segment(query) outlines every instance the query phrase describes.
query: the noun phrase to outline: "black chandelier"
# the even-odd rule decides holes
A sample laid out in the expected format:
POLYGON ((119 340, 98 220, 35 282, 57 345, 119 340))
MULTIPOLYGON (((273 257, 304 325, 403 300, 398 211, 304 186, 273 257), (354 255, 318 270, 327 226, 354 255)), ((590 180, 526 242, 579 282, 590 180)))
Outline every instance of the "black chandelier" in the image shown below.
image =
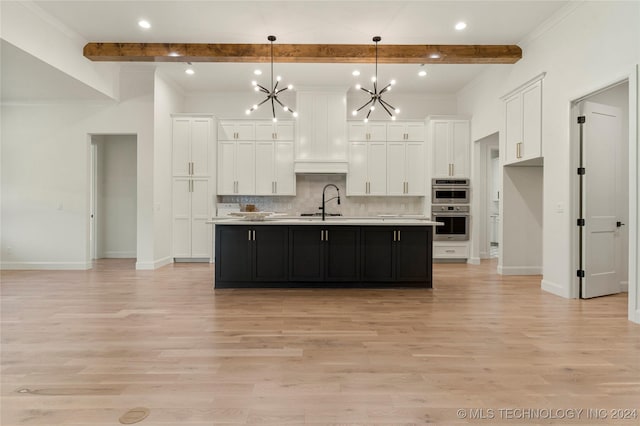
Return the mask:
POLYGON ((397 118, 393 113, 397 114, 401 111, 391 105, 382 98, 383 94, 391 90, 392 86, 396 84, 395 80, 390 80, 392 81, 379 91, 378 90, 377 72, 378 64, 378 44, 381 40, 381 36, 374 36, 372 40, 376 43, 375 48, 376 57, 375 62, 375 75, 372 79, 373 85, 373 90, 366 89, 359 84, 356 85, 356 89, 365 91, 370 95, 370 99, 366 103, 356 110, 351 111, 353 116, 357 116, 358 112, 369 106, 367 114, 363 121, 367 122, 371 112, 375 110, 376 103, 379 103, 388 114, 393 121, 397 118))
POLYGON ((268 39, 271 43, 271 90, 269 90, 255 81, 251 81, 255 91, 261 91, 267 95, 265 99, 258 104, 254 104, 251 108, 246 110, 246 115, 250 114, 262 105, 268 101, 270 101, 272 107, 273 121, 277 122, 275 111, 275 103, 279 104, 285 112, 290 112, 294 117, 298 117, 298 113, 282 103, 278 98, 278 94, 279 94, 289 89, 293 89, 293 85, 289 85, 286 87, 278 89, 278 85, 282 79, 278 75, 274 86, 273 71, 273 43, 277 38, 271 34, 268 39))

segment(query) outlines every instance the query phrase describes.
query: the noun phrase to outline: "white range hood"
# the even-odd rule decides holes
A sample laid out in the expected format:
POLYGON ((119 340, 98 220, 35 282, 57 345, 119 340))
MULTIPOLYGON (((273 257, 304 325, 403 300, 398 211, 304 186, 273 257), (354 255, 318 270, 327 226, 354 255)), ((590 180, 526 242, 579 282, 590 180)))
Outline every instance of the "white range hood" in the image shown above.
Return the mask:
POLYGON ((348 174, 348 156, 346 106, 346 89, 309 89, 297 88, 297 109, 299 113, 298 122, 296 128, 294 172, 298 174, 348 174))

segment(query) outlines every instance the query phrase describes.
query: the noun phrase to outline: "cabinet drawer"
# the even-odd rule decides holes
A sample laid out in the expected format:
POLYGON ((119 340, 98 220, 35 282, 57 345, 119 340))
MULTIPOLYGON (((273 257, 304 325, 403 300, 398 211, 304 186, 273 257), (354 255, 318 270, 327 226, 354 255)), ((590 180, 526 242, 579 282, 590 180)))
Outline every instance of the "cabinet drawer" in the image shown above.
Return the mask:
POLYGON ((433 258, 460 258, 464 259, 468 258, 468 245, 444 245, 434 244, 433 251, 433 258))

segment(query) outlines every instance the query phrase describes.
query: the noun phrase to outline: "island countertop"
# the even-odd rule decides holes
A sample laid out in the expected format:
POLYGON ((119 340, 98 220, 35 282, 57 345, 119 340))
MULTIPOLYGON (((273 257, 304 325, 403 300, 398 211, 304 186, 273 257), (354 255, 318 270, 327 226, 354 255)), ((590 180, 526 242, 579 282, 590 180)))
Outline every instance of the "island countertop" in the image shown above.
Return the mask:
POLYGON ((262 220, 249 220, 241 218, 215 218, 207 222, 208 224, 225 225, 263 226, 266 225, 298 225, 321 226, 421 226, 435 226, 442 225, 442 223, 423 218, 395 216, 383 217, 338 217, 334 216, 328 217, 323 221, 318 217, 295 217, 280 217, 266 218, 262 220))

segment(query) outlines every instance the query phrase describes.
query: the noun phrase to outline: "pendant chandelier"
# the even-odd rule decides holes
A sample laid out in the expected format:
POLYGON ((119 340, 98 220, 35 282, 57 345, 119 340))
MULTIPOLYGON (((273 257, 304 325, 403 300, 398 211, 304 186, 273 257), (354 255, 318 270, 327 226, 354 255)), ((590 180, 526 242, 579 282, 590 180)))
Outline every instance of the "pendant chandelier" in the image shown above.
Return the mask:
POLYGON ((278 94, 279 94, 289 89, 293 89, 292 85, 278 89, 278 86, 281 80, 281 76, 277 76, 275 83, 273 77, 273 43, 276 39, 276 37, 272 35, 267 37, 271 44, 271 88, 270 90, 259 84, 255 81, 252 81, 252 85, 254 86, 254 90, 258 92, 262 92, 266 94, 266 98, 258 104, 254 104, 251 108, 246 110, 247 116, 257 109, 262 105, 268 101, 271 103, 272 109, 273 122, 277 122, 275 110, 276 108, 275 104, 277 103, 285 112, 290 112, 294 117, 298 117, 298 113, 282 103, 278 98, 278 94))
POLYGON ((392 120, 396 119, 394 113, 396 114, 400 113, 400 110, 392 106, 382 98, 383 94, 391 90, 392 86, 396 84, 395 80, 391 80, 385 87, 378 91, 377 71, 378 65, 378 44, 381 40, 381 36, 374 36, 376 58, 375 61, 375 75, 372 79, 373 86, 373 90, 366 89, 359 84, 356 85, 356 89, 365 91, 370 95, 370 99, 366 103, 356 110, 351 111, 353 116, 357 116, 360 111, 367 107, 369 108, 366 116, 363 122, 367 122, 372 111, 374 111, 377 103, 388 113, 392 120))

